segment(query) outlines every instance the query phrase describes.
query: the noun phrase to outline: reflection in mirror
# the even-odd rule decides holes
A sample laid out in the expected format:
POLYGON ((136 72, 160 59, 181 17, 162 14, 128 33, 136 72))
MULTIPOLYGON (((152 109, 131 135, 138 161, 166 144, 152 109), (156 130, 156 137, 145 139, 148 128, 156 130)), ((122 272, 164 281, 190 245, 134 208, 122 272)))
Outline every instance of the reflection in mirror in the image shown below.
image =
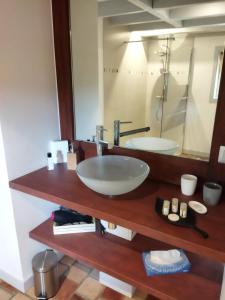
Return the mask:
MULTIPOLYGON (((102 123, 106 129, 105 139, 119 146, 166 154, 208 160, 210 151, 222 67, 225 33, 220 31, 216 32, 208 29, 187 30, 182 33, 158 33, 154 30, 148 32, 136 30, 134 25, 130 26, 120 24, 121 17, 102 16, 103 12, 99 8, 99 2, 93 1, 71 0, 71 33, 73 72, 74 96, 76 128, 76 139, 91 139, 95 134, 95 126, 102 123)), ((106 5, 112 1, 100 1, 106 5)))
POLYGON ((215 57, 214 66, 215 64, 213 76, 214 80, 212 82, 212 101, 217 101, 218 99, 220 83, 221 77, 223 60, 224 56, 224 50, 222 47, 218 47, 215 52, 215 57))

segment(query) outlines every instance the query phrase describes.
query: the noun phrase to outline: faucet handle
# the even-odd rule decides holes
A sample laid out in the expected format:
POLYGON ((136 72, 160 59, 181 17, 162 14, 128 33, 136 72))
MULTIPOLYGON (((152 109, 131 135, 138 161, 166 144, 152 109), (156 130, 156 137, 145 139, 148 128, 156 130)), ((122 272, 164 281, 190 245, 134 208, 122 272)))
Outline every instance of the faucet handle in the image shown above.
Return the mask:
POLYGON ((102 125, 97 125, 96 128, 96 141, 98 144, 99 140, 104 140, 104 136, 103 132, 107 130, 103 128, 105 127, 102 125))
POLYGON ((127 124, 134 123, 132 121, 120 121, 120 124, 127 124))
POLYGON ((103 131, 107 131, 109 130, 105 129, 103 125, 97 125, 96 128, 96 130, 103 131))

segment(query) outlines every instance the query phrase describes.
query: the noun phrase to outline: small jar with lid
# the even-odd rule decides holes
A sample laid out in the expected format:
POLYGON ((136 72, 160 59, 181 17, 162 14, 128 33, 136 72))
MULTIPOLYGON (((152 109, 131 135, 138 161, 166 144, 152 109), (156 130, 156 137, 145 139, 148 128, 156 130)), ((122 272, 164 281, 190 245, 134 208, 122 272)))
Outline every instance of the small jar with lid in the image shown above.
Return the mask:
POLYGON ((163 203, 162 213, 165 217, 166 216, 169 214, 170 206, 170 201, 168 200, 164 200, 163 203))
POLYGON ((173 213, 177 213, 178 211, 178 204, 179 202, 177 198, 172 198, 172 211, 173 213))
POLYGON ((181 202, 180 205, 180 217, 182 218, 186 218, 187 216, 187 203, 185 202, 181 202))

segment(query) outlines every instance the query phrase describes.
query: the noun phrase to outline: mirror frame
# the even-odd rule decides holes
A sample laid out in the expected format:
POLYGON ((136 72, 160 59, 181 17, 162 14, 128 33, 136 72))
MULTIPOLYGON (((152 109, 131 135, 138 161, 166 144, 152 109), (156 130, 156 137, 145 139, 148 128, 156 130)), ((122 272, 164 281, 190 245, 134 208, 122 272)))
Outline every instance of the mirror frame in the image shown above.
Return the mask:
MULTIPOLYGON (((164 181, 179 184, 180 175, 188 171, 193 173, 200 177, 201 181, 208 180, 213 180, 225 184, 225 164, 218 163, 218 158, 220 145, 225 145, 225 59, 223 65, 217 106, 210 154, 209 161, 203 161, 192 159, 159 154, 143 151, 138 151, 125 149, 118 147, 114 147, 113 153, 118 153, 118 151, 127 155, 129 154, 132 156, 137 155, 141 158, 142 157, 146 160, 150 160, 161 173, 161 176, 152 176, 164 181), (165 175, 164 169, 168 173, 165 175), (170 171, 172 167, 174 170, 170 171)), ((75 125, 73 102, 72 70, 71 64, 70 23, 69 0, 52 0, 52 12, 55 54, 56 70, 58 94, 58 100, 60 124, 61 135, 61 139, 74 140, 75 132, 74 123, 75 125)), ((84 142, 82 145, 87 148, 84 142)))

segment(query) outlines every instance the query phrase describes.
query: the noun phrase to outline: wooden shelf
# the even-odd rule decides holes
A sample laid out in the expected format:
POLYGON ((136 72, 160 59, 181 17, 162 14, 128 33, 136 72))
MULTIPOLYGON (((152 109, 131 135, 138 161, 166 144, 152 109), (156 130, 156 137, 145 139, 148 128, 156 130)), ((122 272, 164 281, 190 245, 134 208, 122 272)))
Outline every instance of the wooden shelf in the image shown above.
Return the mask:
MULTIPOLYGON (((97 218, 106 220, 133 230, 151 238, 185 249, 194 253, 203 255, 207 257, 225 262, 225 241, 224 237, 225 227, 225 201, 221 201, 220 205, 210 208, 207 215, 198 216, 197 225, 209 234, 209 239, 204 239, 197 233, 190 229, 177 227, 166 223, 156 214, 154 208, 156 196, 167 198, 177 197, 185 201, 191 198, 181 195, 179 187, 174 185, 155 182, 148 180, 133 192, 113 198, 108 198, 93 192, 82 184, 74 171, 68 171, 64 164, 58 164, 54 171, 49 171, 45 168, 36 171, 14 180, 10 182, 10 187, 21 191, 78 211, 84 213, 89 214, 97 218)), ((201 194, 197 194, 190 199, 194 200, 201 201, 201 194)))
POLYGON ((199 256, 191 253, 187 253, 192 265, 191 272, 187 273, 149 277, 146 275, 142 261, 141 253, 144 251, 159 249, 171 249, 171 246, 137 234, 131 243, 127 241, 109 234, 102 237, 94 233, 59 235, 53 235, 52 228, 52 222, 49 219, 30 232, 30 237, 72 257, 84 261, 100 270, 127 282, 161 299, 167 299, 191 300, 198 299, 201 294, 201 299, 208 300, 215 300, 219 299, 223 270, 223 264, 199 256))

